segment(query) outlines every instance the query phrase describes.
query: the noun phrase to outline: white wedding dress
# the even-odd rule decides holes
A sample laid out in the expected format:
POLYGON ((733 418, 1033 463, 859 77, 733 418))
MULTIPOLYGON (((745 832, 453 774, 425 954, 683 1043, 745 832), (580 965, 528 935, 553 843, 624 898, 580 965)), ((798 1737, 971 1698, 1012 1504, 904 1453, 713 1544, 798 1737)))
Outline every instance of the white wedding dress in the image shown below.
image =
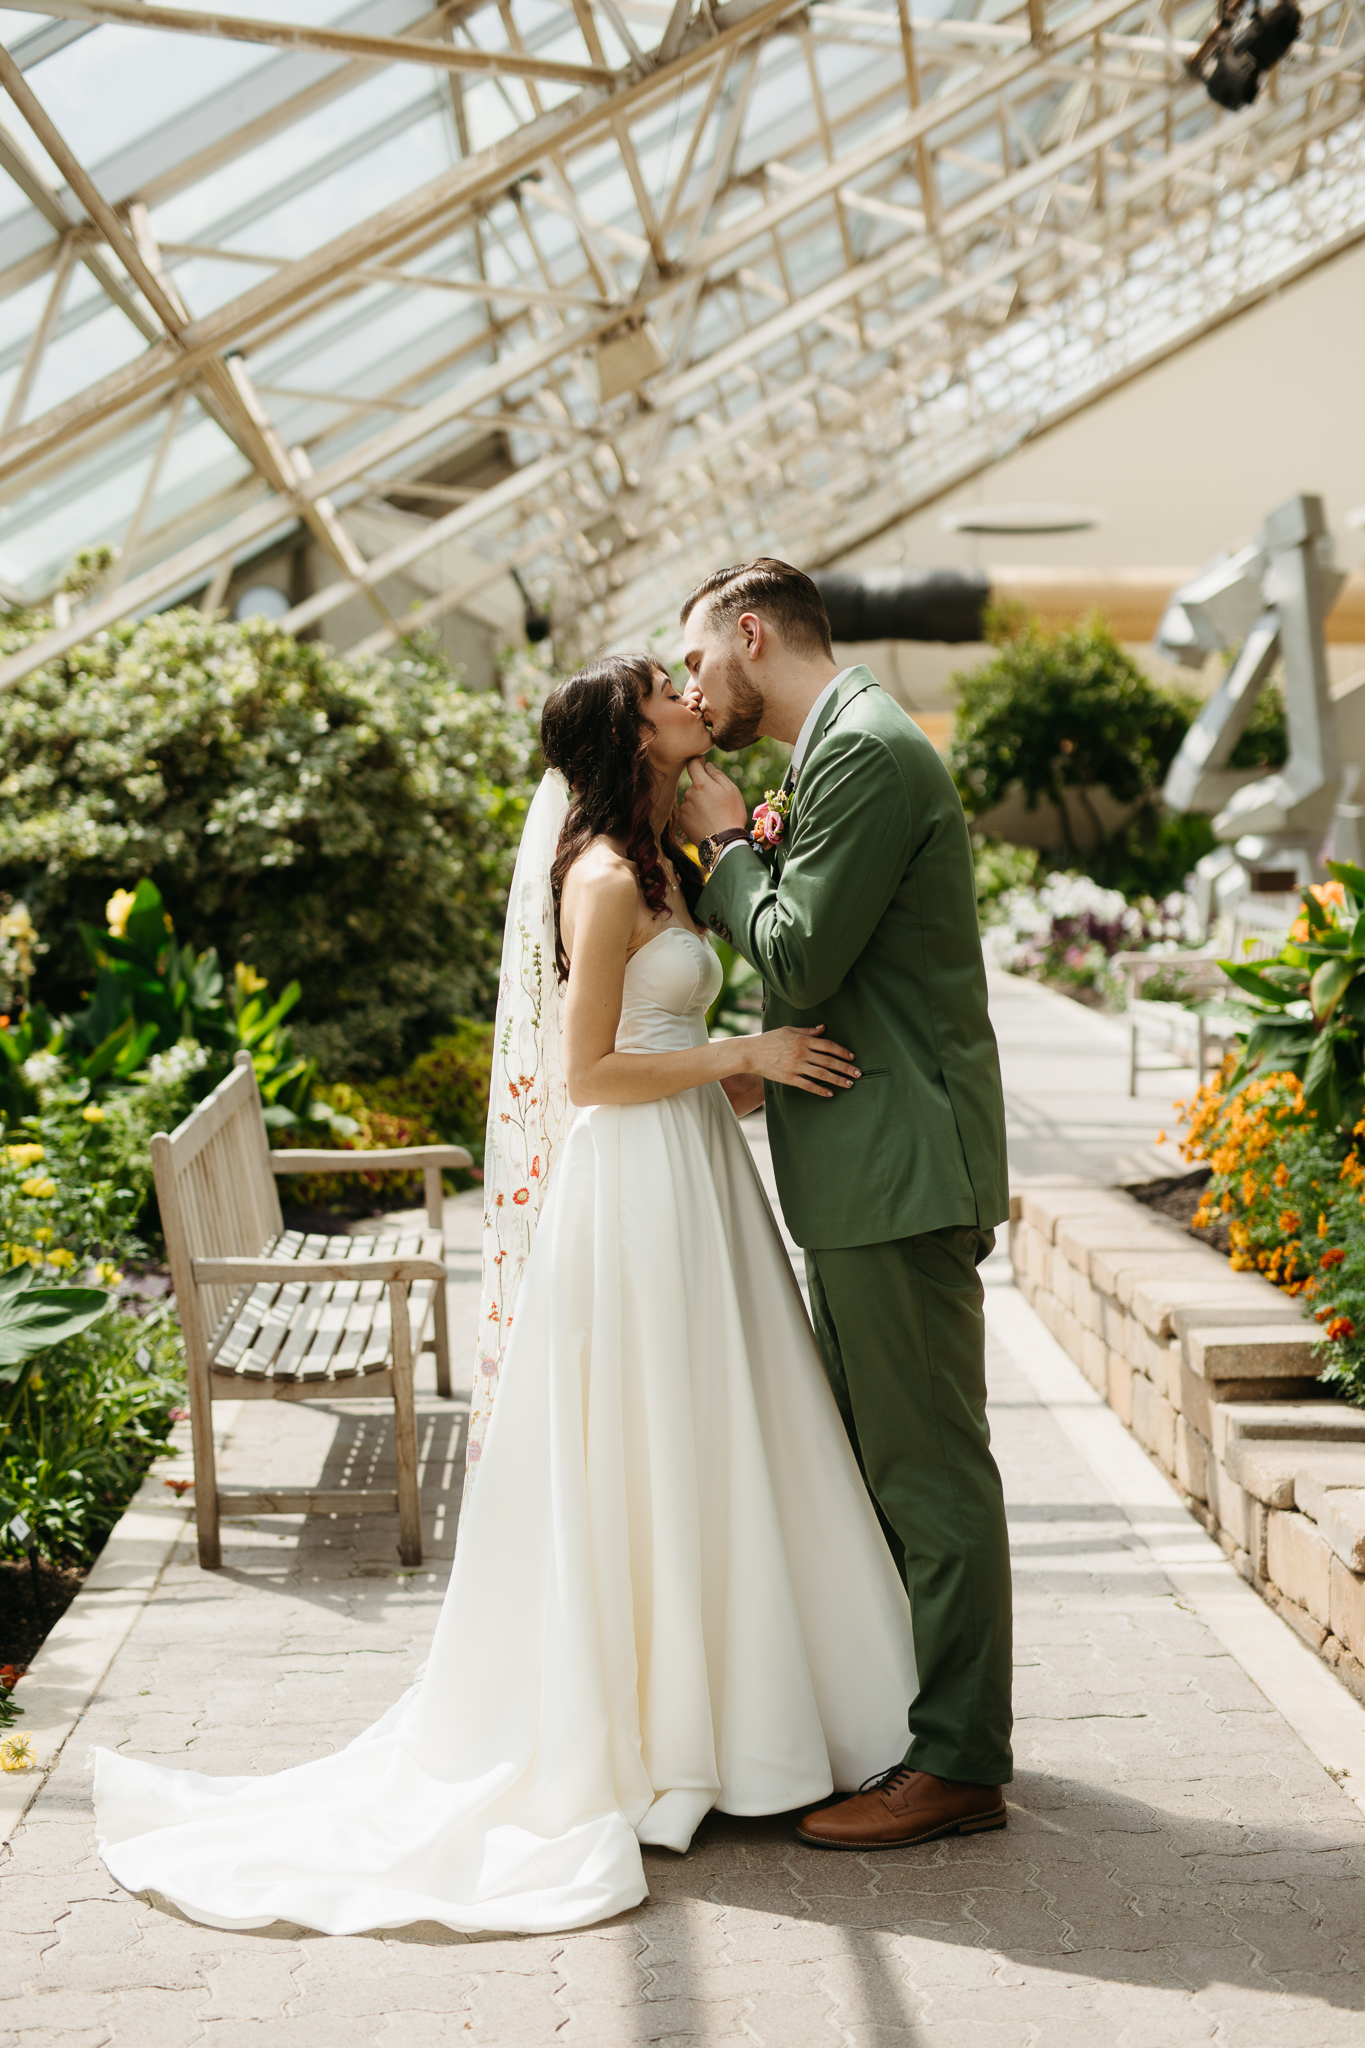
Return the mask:
MULTIPOLYGON (((457 1930, 559 1931, 602 1920, 647 1897, 641 1843, 684 1849, 708 1809, 753 1816, 807 1806, 897 1760, 907 1744, 906 1709, 916 1689, 909 1608, 829 1393, 796 1284, 742 1132, 721 1090, 711 1085, 653 1103, 581 1111, 558 1160, 530 1252, 487 1441, 463 1510, 452 1576, 424 1673, 383 1719, 338 1753, 266 1778, 215 1778, 97 1751, 95 1796, 100 1847, 110 1871, 131 1891, 155 1890, 199 1922, 256 1928, 280 1919, 338 1935, 431 1920, 457 1930)), ((708 942, 673 925, 628 962, 618 1048, 652 1053, 702 1044, 721 972, 708 942)))

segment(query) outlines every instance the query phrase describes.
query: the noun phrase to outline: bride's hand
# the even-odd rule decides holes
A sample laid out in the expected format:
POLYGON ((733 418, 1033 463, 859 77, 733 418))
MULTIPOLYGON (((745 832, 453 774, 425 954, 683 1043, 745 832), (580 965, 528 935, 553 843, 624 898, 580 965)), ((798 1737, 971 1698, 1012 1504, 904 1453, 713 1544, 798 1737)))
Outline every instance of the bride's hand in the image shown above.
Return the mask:
POLYGON ((850 1088, 861 1074, 850 1051, 823 1038, 824 1026, 810 1027, 783 1027, 755 1035, 746 1041, 747 1068, 769 1080, 829 1098, 836 1088, 850 1088))

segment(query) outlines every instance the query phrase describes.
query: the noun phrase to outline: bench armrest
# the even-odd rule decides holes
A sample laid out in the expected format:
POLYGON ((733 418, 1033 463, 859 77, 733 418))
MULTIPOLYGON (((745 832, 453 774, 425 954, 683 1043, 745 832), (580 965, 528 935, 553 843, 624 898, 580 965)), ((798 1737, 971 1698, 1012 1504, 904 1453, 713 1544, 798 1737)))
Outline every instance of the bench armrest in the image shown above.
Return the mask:
POLYGON ((446 1280, 446 1268, 433 1258, 407 1257, 332 1259, 233 1258, 196 1258, 191 1265, 195 1284, 236 1286, 262 1283, 375 1281, 411 1283, 420 1280, 446 1280))
POLYGON ((451 1145, 431 1145, 365 1151, 298 1150, 285 1149, 272 1151, 269 1156, 272 1173, 279 1175, 325 1172, 417 1170, 429 1167, 444 1168, 468 1168, 473 1164, 471 1154, 462 1147, 451 1145))

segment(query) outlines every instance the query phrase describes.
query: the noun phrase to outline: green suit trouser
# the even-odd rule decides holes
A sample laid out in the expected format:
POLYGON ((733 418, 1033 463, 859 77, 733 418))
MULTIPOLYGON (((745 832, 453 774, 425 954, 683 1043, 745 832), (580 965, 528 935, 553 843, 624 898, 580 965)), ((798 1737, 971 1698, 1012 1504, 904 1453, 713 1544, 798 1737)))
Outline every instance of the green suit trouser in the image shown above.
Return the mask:
POLYGON ((1012 1644, 1010 1563, 1003 1494, 986 1421, 983 1292, 976 1266, 992 1247, 993 1233, 955 1225, 901 1240, 805 1253, 813 1324, 832 1391, 910 1599, 919 1691, 907 1714, 911 1739, 905 1762, 943 1779, 989 1785, 1010 1782, 1012 1644))

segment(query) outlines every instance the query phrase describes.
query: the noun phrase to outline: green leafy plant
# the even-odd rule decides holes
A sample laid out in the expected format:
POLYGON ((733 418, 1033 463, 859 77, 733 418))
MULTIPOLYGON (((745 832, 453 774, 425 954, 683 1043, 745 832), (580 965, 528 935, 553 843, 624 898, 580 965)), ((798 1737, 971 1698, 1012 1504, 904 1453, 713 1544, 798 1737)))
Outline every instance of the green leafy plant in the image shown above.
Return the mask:
POLYGON ((400 1077, 381 1080, 363 1090, 367 1105, 395 1117, 414 1120, 441 1142, 463 1144, 479 1163, 483 1157, 495 1038, 493 1025, 478 1020, 457 1019, 453 1031, 437 1038, 429 1050, 417 1057, 400 1077))
POLYGON ((959 697, 949 764, 969 815, 988 811, 1018 784, 1030 809, 1046 798, 1057 806, 1068 857, 1075 854, 1065 793, 1074 790, 1083 809, 1090 809, 1093 841, 1101 847, 1108 837, 1086 793, 1095 786, 1105 787, 1118 804, 1151 803, 1199 705, 1192 693, 1163 688, 1151 681, 1098 617, 1053 632, 1030 621, 977 670, 955 676, 959 697))
POLYGON ((32 1362, 11 1404, 0 1454, 0 1554, 21 1555, 25 1546, 11 1526, 16 1515, 28 1522, 38 1546, 50 1557, 85 1563, 93 1555, 139 1485, 150 1460, 165 1450, 168 1432, 184 1401, 183 1354, 173 1311, 163 1303, 141 1317, 121 1309, 101 1317, 81 1333, 56 1344, 32 1362))
POLYGON ((61 1278, 95 1266, 99 1284, 109 1284, 117 1262, 136 1255, 143 1249, 135 1233, 137 1197, 104 1169, 97 1125, 63 1107, 48 1111, 21 1126, 20 1141, 0 1145, 0 1265, 46 1267, 61 1278))
MULTIPOLYGON (((0 889, 23 898, 51 941, 37 990, 51 1012, 76 1009, 90 972, 79 925, 97 926, 106 901, 129 874, 154 883, 187 946, 226 961, 250 961, 277 988, 297 979, 303 992, 291 1021, 299 1052, 341 1079, 397 1072, 457 1015, 491 1011, 496 993, 504 905, 520 829, 540 769, 534 716, 491 693, 468 693, 431 650, 409 645, 397 660, 356 669, 318 643, 297 642, 267 622, 211 620, 188 608, 121 623, 26 677, 0 699, 0 889)), ((13 613, 0 631, 0 652, 28 642, 41 625, 34 615, 13 613)))
POLYGON ((46 1287, 34 1285, 34 1269, 27 1261, 0 1273, 0 1384, 19 1386, 27 1362, 36 1354, 83 1330, 107 1311, 112 1296, 102 1289, 75 1287, 46 1287))
POLYGON ((1292 929, 1288 942, 1274 959, 1252 963, 1224 960, 1219 964, 1244 997, 1242 1007, 1247 1023, 1242 1054, 1228 1087, 1235 1094, 1255 1073, 1288 1072, 1302 1078, 1304 1103, 1326 1129, 1355 1126, 1365 1101, 1365 870, 1348 863, 1328 863, 1332 881, 1303 891, 1304 913, 1292 929))

